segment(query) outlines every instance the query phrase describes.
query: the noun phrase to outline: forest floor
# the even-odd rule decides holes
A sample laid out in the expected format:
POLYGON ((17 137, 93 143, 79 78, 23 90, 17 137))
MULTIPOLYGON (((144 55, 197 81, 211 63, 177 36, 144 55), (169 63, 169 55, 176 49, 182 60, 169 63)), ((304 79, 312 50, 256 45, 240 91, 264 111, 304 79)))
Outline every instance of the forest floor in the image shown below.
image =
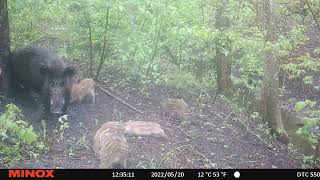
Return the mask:
MULTIPOLYGON (((161 124, 170 138, 167 140, 154 137, 142 137, 136 138, 132 137, 128 139, 129 147, 128 168, 298 168, 302 167, 301 160, 289 151, 286 145, 282 144, 264 132, 261 123, 252 119, 239 111, 224 100, 219 98, 214 99, 209 97, 203 98, 200 104, 191 98, 185 100, 191 107, 189 119, 184 121, 170 121, 160 118, 159 103, 155 100, 168 94, 173 99, 176 95, 173 90, 168 92, 164 88, 158 87, 147 88, 146 92, 150 96, 143 95, 135 83, 125 87, 111 91, 126 102, 143 111, 143 114, 139 114, 125 106, 97 88, 96 102, 94 104, 86 103, 71 106, 68 113, 69 128, 65 129, 64 134, 59 131, 57 118, 47 121, 47 133, 45 143, 48 150, 34 159, 24 159, 15 167, 28 168, 98 168, 99 162, 92 149, 92 140, 95 133, 102 124, 109 121, 118 121, 139 120, 155 122, 161 124)), ((43 128, 41 124, 41 106, 37 103, 15 98, 12 102, 22 109, 25 116, 41 135, 43 128)), ((105 89, 110 89, 106 84, 112 84, 119 78, 111 75, 108 82, 104 84, 105 89)))

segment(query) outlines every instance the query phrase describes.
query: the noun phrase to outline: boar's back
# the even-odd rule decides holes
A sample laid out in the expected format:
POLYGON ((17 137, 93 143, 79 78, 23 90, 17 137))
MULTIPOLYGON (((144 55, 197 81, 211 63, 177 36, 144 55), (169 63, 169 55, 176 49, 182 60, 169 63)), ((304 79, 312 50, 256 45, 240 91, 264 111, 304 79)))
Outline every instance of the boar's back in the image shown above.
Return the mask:
POLYGON ((44 48, 33 47, 35 48, 26 48, 17 50, 12 53, 11 60, 13 75, 13 77, 18 84, 24 88, 29 89, 33 89, 39 92, 41 92, 44 82, 44 76, 40 72, 40 66, 47 65, 50 69, 53 75, 57 77, 63 77, 63 71, 66 67, 66 64, 56 55, 48 49, 44 48))

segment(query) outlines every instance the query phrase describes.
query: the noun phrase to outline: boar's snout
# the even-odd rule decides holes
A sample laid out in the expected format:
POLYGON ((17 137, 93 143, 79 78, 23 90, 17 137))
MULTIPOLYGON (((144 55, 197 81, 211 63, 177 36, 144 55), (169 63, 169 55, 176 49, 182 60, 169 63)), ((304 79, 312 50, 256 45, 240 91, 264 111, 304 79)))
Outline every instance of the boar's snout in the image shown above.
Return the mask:
POLYGON ((63 112, 63 110, 65 106, 65 99, 63 95, 59 94, 53 94, 50 101, 50 112, 54 114, 62 114, 63 112))
POLYGON ((45 65, 44 65, 40 67, 40 72, 46 79, 44 85, 44 91, 46 95, 48 96, 44 98, 47 99, 45 103, 48 104, 50 113, 57 114, 61 114, 65 113, 66 110, 69 103, 70 91, 71 83, 71 79, 77 71, 72 67, 66 67, 63 71, 59 70, 59 71, 52 67, 51 68, 45 65))

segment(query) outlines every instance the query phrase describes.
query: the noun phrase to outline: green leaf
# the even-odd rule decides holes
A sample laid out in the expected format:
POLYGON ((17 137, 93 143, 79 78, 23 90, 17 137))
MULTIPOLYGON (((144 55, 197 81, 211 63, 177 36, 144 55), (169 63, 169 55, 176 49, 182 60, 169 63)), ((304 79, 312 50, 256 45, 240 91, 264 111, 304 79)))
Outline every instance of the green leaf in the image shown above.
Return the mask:
POLYGON ((305 102, 299 102, 295 104, 295 110, 296 112, 300 112, 305 106, 305 102))

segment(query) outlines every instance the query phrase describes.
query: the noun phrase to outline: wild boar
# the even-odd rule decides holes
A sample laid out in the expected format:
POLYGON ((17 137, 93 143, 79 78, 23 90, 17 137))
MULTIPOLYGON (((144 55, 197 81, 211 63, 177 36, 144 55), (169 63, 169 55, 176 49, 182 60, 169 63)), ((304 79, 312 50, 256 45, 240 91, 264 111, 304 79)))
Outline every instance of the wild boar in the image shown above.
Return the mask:
POLYGON ((76 69, 71 66, 67 67, 65 62, 54 53, 48 49, 44 48, 36 47, 27 47, 29 48, 19 49, 11 53, 10 66, 12 73, 12 78, 14 82, 20 86, 24 91, 28 91, 32 90, 39 93, 45 109, 45 112, 49 112, 55 114, 62 114, 66 112, 68 107, 70 97, 71 85, 71 80, 72 76, 76 73, 76 69))
POLYGON ((167 139, 168 137, 165 133, 160 124, 152 122, 142 121, 135 121, 129 120, 128 122, 124 123, 125 129, 125 134, 131 136, 152 136, 161 137, 167 139))
POLYGON ((85 98, 90 98, 92 103, 92 105, 95 101, 95 91, 94 93, 95 88, 95 84, 94 80, 87 78, 80 81, 80 82, 75 84, 72 86, 70 103, 75 103, 73 102, 80 103, 81 103, 84 97, 85 98))
POLYGON ((187 118, 186 113, 188 111, 189 107, 187 103, 182 99, 170 99, 170 98, 165 101, 160 103, 160 108, 163 116, 167 118, 178 119, 185 119, 187 118))
POLYGON ((100 159, 100 168, 111 169, 115 168, 118 169, 122 169, 127 167, 128 144, 124 134, 124 128, 123 123, 117 122, 107 122, 97 131, 95 137, 94 136, 93 149, 94 151, 96 156, 100 159))

